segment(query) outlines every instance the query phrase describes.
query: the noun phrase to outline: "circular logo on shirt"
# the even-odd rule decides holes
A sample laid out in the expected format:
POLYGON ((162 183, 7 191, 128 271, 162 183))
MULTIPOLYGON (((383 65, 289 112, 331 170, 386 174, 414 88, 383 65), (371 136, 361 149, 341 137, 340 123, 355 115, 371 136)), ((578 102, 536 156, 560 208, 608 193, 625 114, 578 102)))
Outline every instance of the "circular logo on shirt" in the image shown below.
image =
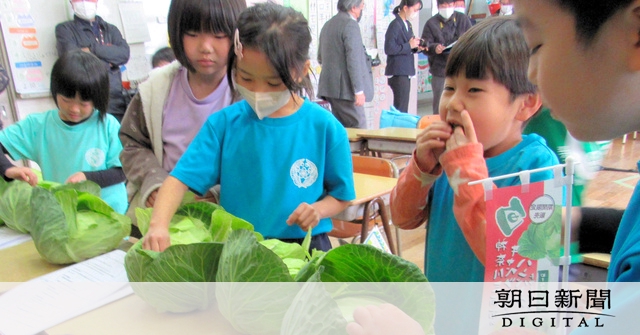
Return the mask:
POLYGON ((290 170, 290 175, 295 185, 300 188, 306 188, 312 185, 317 180, 318 176, 318 171, 316 165, 311 161, 307 159, 301 159, 294 162, 290 170))
POLYGON ((105 162, 105 158, 106 156, 104 151, 98 148, 93 148, 88 150, 87 150, 85 154, 85 159, 88 164, 92 167, 98 168, 102 167, 105 162))

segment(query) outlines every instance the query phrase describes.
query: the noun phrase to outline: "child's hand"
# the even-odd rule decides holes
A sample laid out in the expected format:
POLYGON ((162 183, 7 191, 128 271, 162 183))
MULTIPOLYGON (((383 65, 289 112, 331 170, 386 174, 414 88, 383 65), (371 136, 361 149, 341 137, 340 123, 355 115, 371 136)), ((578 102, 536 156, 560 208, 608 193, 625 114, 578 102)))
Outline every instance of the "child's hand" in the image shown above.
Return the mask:
POLYGON ((454 128, 451 136, 446 142, 446 150, 452 150, 461 146, 471 143, 476 143, 478 142, 473 123, 469 114, 467 110, 463 110, 460 114, 461 118, 460 123, 462 124, 454 126, 454 128))
POLYGON ((7 169, 4 175, 8 178, 24 181, 28 183, 32 186, 36 186, 38 182, 38 178, 31 168, 18 166, 14 166, 7 169))
POLYGON ((306 231, 310 228, 315 227, 318 223, 320 219, 320 213, 311 205, 304 202, 300 204, 288 218, 285 222, 289 225, 298 224, 302 230, 306 231))
POLYGON ((364 307, 359 307, 354 311, 353 316, 355 321, 348 324, 346 330, 349 335, 394 335, 398 334, 409 335, 424 335, 424 332, 420 324, 397 307, 391 304, 384 304, 379 306, 371 305, 364 307))
POLYGON ((83 181, 87 181, 86 176, 83 172, 76 172, 67 179, 65 183, 78 183, 83 181))
POLYGON ((418 166, 423 172, 430 173, 436 173, 436 169, 439 165, 439 156, 444 152, 446 145, 446 141, 451 137, 452 129, 448 123, 441 121, 435 121, 417 136, 416 143, 416 159, 418 166))
POLYGON ((143 249, 145 249, 159 252, 163 251, 171 245, 168 228, 164 227, 157 227, 151 224, 148 231, 143 238, 143 249))

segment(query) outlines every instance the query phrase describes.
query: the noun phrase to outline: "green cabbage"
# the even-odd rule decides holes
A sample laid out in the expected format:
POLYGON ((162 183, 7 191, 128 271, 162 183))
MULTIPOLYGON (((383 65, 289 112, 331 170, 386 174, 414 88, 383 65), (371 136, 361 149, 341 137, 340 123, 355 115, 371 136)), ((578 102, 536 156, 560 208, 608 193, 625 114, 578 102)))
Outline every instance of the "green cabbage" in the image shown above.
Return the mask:
POLYGON ((31 213, 31 197, 32 187, 26 182, 18 180, 7 182, 2 178, 0 178, 0 219, 10 228, 22 233, 30 233, 32 222, 31 213))
POLYGON ((208 211, 193 211, 189 214, 181 207, 170 223, 171 246, 161 253, 141 249, 140 241, 126 255, 125 266, 134 291, 159 311, 184 312, 208 308, 216 300, 219 312, 241 333, 269 335, 299 333, 301 329, 310 334, 343 334, 345 326, 356 307, 372 304, 393 303, 420 323, 427 334, 433 333, 433 321, 435 313, 435 298, 425 276, 416 265, 397 256, 388 254, 371 246, 347 244, 326 252, 313 251, 309 256, 310 232, 301 246, 274 240, 260 241, 260 235, 255 233, 249 224, 220 209, 214 210, 210 215, 208 211), (185 234, 190 226, 199 231, 201 227, 199 221, 209 231, 212 242, 205 236, 202 241, 182 245, 176 244, 175 234, 185 234), (400 286, 388 285, 391 282, 410 282, 418 285, 400 286), (324 287, 335 282, 338 286, 324 287), (211 222, 202 221, 210 216, 211 222), (215 285, 205 283, 216 281, 215 285))
POLYGON ((38 187, 33 188, 31 197, 32 217, 31 233, 36 247, 41 256, 51 263, 58 264, 66 264, 78 262, 104 253, 112 250, 119 246, 123 239, 131 233, 131 222, 129 218, 116 212, 95 193, 99 193, 100 187, 92 182, 87 181, 79 184, 67 184, 58 186, 48 185, 49 189, 38 187), (90 193, 78 190, 89 190, 90 193))
MULTIPOLYGON (((180 313, 205 309, 214 301, 214 291, 206 283, 215 281, 223 245, 233 228, 253 230, 253 225, 224 211, 221 206, 207 202, 195 202, 181 205, 169 224, 170 247, 163 252, 158 252, 142 249, 142 240, 138 241, 125 255, 125 266, 129 280, 135 293, 159 311, 180 313)), ((136 208, 136 216, 139 227, 143 235, 147 233, 153 208, 136 208)), ((254 238, 262 239, 259 234, 253 233, 254 238)))

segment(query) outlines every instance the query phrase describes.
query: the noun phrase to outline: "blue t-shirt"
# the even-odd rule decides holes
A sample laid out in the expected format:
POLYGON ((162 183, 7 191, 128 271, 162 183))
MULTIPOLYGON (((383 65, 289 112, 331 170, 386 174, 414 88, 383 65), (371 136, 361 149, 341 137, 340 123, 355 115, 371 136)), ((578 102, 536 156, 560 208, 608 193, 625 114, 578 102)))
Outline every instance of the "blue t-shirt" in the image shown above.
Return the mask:
MULTIPOLYGON (((286 220, 302 201, 311 204, 328 195, 340 200, 349 201, 355 198, 351 154, 346 130, 331 113, 314 103, 305 100, 297 112, 287 117, 258 119, 246 101, 241 101, 211 115, 170 174, 198 193, 203 195, 211 187, 219 183, 221 187, 220 196, 221 205, 229 212, 252 223, 257 231, 266 237, 277 238, 302 238, 307 234, 297 225, 287 226, 286 220)), ((330 218, 324 218, 313 230, 314 235, 331 231, 332 227, 330 218)))
MULTIPOLYGON (((618 229, 611 254, 611 260, 608 272, 607 282, 636 282, 640 281, 640 183, 635 188, 631 199, 624 213, 618 229)), ((637 165, 640 170, 640 161, 637 165)))
MULTIPOLYGON (((640 292, 636 283, 629 282, 640 282, 640 184, 635 187, 634 192, 625 211, 619 226, 612 251, 607 280, 611 295, 611 309, 605 310, 607 314, 615 316, 615 320, 606 319, 606 334, 627 334, 634 333, 633 329, 637 329, 640 323, 637 316, 640 305, 640 292)), ((595 328, 591 318, 588 327, 578 328, 571 334, 601 334, 602 328, 595 328)), ((640 170, 640 162, 637 165, 640 170)))
MULTIPOLYGON (((432 189, 433 195, 430 205, 430 215, 427 227, 427 233, 425 253, 425 274, 430 281, 437 282, 484 282, 484 267, 477 258, 468 244, 456 220, 453 212, 454 194, 447 177, 444 173, 434 184, 432 189)), ((547 147, 544 139, 535 134, 522 135, 523 140, 516 146, 497 156, 486 159, 489 176, 494 177, 559 164, 557 157, 553 151, 547 147)), ((553 178, 553 170, 531 174, 531 183, 553 178)), ((513 177, 494 181, 497 187, 520 185, 519 177, 513 177)))
MULTIPOLYGON (((14 160, 27 159, 35 162, 40 166, 44 180, 63 183, 74 173, 83 171, 87 172, 104 170, 121 166, 119 155, 122 150, 122 146, 118 136, 120 125, 112 115, 107 114, 103 121, 99 121, 99 114, 97 110, 85 121, 76 125, 68 125, 60 119, 58 109, 42 113, 32 114, 23 120, 8 127, 0 133, 0 141, 14 160)), ((119 183, 101 189, 101 198, 111 206, 116 212, 123 214, 127 211, 127 196, 124 183, 119 183)))

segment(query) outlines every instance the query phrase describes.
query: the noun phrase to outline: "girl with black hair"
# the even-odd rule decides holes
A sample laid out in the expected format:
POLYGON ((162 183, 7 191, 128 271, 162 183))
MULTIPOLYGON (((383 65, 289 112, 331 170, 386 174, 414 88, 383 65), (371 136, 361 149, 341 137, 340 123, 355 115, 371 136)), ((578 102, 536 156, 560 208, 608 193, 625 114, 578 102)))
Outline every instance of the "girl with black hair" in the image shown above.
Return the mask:
MULTIPOLYGON (((57 108, 43 113, 32 114, 0 132, 0 142, 3 152, 9 155, 13 160, 26 159, 36 162, 42 170, 42 175, 45 180, 61 183, 75 183, 87 180, 95 181, 101 188, 101 198, 119 213, 124 214, 127 208, 126 192, 124 183, 125 179, 119 158, 122 146, 118 137, 119 123, 113 115, 107 113, 109 97, 109 78, 108 70, 98 58, 89 53, 77 50, 65 54, 56 61, 52 69, 50 91, 57 108)), ((16 179, 25 181, 34 186, 39 182, 33 170, 27 167, 14 166, 5 155, 0 155, 0 171, 5 179, 16 179)))
POLYGON ((220 204, 229 212, 252 223, 257 231, 267 238, 276 238, 290 242, 301 243, 308 230, 313 227, 311 249, 328 250, 332 247, 327 234, 332 228, 330 217, 342 211, 355 196, 351 157, 346 130, 330 112, 300 96, 302 90, 313 96, 308 75, 310 66, 309 51, 311 36, 307 21, 302 14, 292 9, 271 3, 251 6, 240 15, 227 71, 229 80, 245 99, 210 116, 205 124, 160 189, 151 220, 149 230, 144 239, 143 248, 161 251, 169 246, 168 225, 185 192, 190 189, 202 194, 215 184, 220 183, 220 204))

